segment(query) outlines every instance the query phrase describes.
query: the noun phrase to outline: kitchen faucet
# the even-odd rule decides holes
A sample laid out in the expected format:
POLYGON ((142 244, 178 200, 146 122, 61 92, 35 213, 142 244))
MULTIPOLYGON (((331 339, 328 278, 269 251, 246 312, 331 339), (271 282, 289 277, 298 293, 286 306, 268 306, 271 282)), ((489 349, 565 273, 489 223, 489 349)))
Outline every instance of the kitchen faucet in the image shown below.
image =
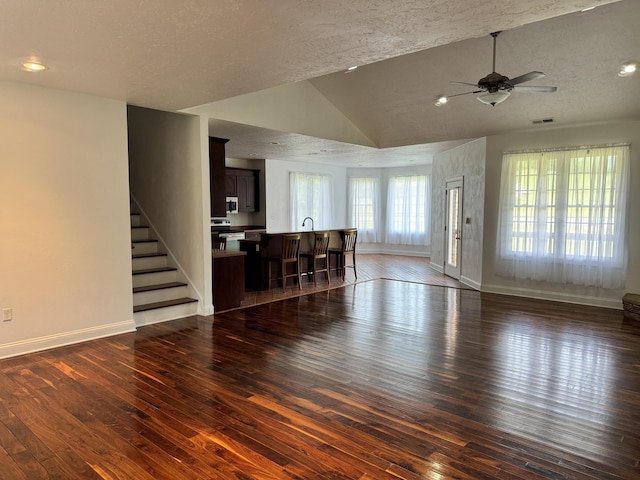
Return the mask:
POLYGON ((305 217, 302 224, 302 227, 305 227, 306 220, 309 219, 311 222, 311 230, 314 231, 314 221, 312 217, 305 217))

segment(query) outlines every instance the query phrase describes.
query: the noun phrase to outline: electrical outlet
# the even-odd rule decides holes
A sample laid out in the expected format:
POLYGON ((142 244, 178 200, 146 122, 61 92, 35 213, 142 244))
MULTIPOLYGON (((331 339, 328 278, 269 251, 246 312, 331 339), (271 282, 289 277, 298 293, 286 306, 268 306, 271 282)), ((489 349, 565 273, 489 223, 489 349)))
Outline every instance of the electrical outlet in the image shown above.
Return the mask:
POLYGON ((2 317, 3 321, 11 321, 12 319, 12 309, 10 308, 3 308, 2 311, 2 317))

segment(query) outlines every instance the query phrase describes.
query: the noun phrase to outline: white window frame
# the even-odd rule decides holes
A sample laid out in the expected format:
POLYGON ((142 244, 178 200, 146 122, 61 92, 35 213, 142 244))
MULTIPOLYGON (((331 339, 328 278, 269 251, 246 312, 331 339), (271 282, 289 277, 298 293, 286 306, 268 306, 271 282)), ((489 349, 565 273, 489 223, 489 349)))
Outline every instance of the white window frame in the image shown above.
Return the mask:
POLYGON ((394 175, 388 179, 386 221, 386 244, 417 245, 430 245, 430 175, 420 174, 410 174, 408 175, 394 175))
POLYGON ((509 277, 611 288, 622 288, 626 280, 627 251, 626 236, 627 201, 629 190, 629 144, 551 150, 504 153, 502 169, 496 269, 497 274, 509 277))
POLYGON ((359 242, 370 243, 376 243, 380 237, 380 178, 371 176, 358 177, 354 176, 349 178, 349 208, 348 217, 350 220, 349 227, 354 227, 358 229, 358 238, 359 242))
POLYGON ((290 221, 291 231, 300 231, 304 217, 309 217, 313 218, 313 226, 315 230, 329 229, 333 228, 333 194, 332 179, 331 175, 322 173, 296 172, 290 172, 290 221))

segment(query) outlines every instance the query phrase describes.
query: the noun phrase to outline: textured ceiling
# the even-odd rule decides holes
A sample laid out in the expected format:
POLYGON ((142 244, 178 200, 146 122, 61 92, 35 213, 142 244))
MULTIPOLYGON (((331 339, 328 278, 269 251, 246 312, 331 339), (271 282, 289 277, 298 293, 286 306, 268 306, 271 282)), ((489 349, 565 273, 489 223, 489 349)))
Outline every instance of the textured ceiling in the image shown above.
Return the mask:
MULTIPOLYGON (((248 122, 249 128, 221 117, 211 121, 212 134, 234 133, 227 147, 231 155, 330 161, 336 150, 361 165, 369 161, 386 165, 388 152, 402 158, 404 146, 463 139, 529 127, 532 119, 551 116, 561 125, 639 117, 638 77, 621 79, 615 75, 620 61, 640 57, 637 21, 640 16, 638 0, 545 0, 469 2, 465 0, 322 0, 219 0, 215 1, 135 0, 45 2, 38 0, 3 0, 0 5, 4 21, 0 36, 0 78, 123 100, 131 104, 170 111, 200 106, 206 110, 212 102, 306 80, 378 148, 395 148, 386 152, 325 138, 248 122), (511 77, 536 69, 548 74, 541 83, 558 85, 558 92, 550 95, 515 95, 494 109, 476 101, 471 95, 456 98, 444 110, 433 107, 433 97, 440 93, 459 93, 463 88, 448 83, 452 80, 473 82, 491 71, 491 41, 488 32, 506 30, 498 39, 498 71, 511 77), (23 72, 17 65, 33 55, 51 67, 40 75, 23 72), (354 73, 342 74, 347 65, 362 65, 354 73), (598 4, 595 10, 582 14, 579 9, 598 4), (280 136, 277 145, 262 140, 280 136)), ((406 161, 421 159, 453 143, 406 149, 406 161)))

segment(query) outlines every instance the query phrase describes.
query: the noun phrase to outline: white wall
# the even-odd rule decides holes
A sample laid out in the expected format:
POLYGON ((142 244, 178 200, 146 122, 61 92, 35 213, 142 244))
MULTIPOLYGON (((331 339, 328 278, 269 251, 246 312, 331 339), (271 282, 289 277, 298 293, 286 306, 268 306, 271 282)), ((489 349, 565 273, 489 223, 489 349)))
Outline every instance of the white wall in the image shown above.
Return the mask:
POLYGON ((136 107, 129 107, 129 143, 131 192, 162 241, 168 248, 170 257, 193 289, 192 293, 199 299, 198 313, 202 315, 213 314, 210 224, 209 157, 207 119, 203 117, 165 112, 136 107))
POLYGON ((621 308, 620 298, 626 291, 640 294, 640 223, 638 214, 640 207, 640 121, 635 121, 521 133, 487 137, 487 162, 485 196, 485 212, 482 290, 518 295, 621 308), (615 143, 620 142, 631 142, 631 183, 629 205, 629 257, 626 290, 609 290, 544 282, 537 282, 504 278, 494 274, 494 266, 502 157, 503 151, 615 143))
POLYGON ((435 156, 433 166, 432 193, 432 232, 431 265, 439 271, 443 271, 445 253, 444 248, 445 242, 444 231, 446 210, 445 205, 445 189, 447 180, 458 177, 463 177, 463 212, 462 239, 460 259, 461 271, 460 281, 479 289, 482 281, 482 262, 484 225, 485 168, 486 140, 481 138, 435 156), (468 218, 470 223, 465 223, 468 218))
POLYGON ((122 102, 21 84, 0 82, 0 269, 0 307, 13 309, 13 321, 0 323, 0 358, 133 330, 133 320, 127 154, 126 105, 122 102))
MULTIPOLYGON (((267 159, 265 163, 266 203, 266 211, 267 215, 266 222, 267 231, 272 233, 285 232, 291 231, 289 205, 289 172, 301 172, 318 173, 331 175, 333 183, 333 197, 334 201, 333 208, 334 229, 342 229, 348 227, 346 220, 347 191, 346 168, 337 166, 267 159)), ((299 219, 301 225, 303 219, 299 219)))

